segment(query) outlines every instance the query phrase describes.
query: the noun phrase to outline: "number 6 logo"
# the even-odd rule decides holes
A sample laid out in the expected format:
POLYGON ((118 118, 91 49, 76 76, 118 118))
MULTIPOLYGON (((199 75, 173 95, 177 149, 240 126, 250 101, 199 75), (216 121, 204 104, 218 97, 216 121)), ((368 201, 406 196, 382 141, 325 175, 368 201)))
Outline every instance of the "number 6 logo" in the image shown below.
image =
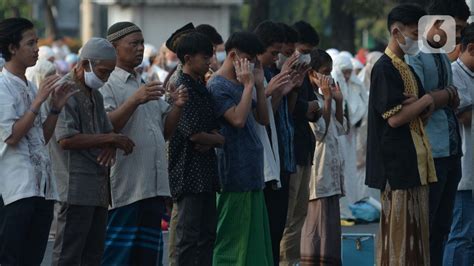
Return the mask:
POLYGON ((455 48, 456 43, 455 42, 456 35, 455 32, 455 21, 453 17, 449 16, 442 16, 428 15, 423 17, 419 20, 418 27, 418 38, 421 51, 425 53, 448 53, 452 52, 455 48))

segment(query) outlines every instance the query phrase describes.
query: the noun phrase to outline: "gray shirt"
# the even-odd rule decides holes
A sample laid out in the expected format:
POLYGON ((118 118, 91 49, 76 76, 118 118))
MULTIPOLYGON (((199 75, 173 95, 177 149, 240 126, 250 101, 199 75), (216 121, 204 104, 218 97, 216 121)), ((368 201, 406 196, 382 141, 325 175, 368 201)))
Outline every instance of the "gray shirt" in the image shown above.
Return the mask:
MULTIPOLYGON (((170 108, 169 104, 160 98, 159 100, 148 102, 137 107, 137 108, 120 133, 126 135, 135 143, 134 152, 126 156, 120 151, 117 152, 117 159, 111 170, 111 196, 112 208, 121 207, 138 201, 144 199, 159 196, 170 196, 168 173, 168 162, 166 154, 166 144, 163 133, 165 120, 170 108)), ((140 76, 136 74, 134 75, 118 67, 117 66, 110 76, 107 83, 100 90, 104 98, 105 108, 107 112, 114 111, 128 100, 139 88, 143 84, 140 76)))
MULTIPOLYGON (((97 90, 91 90, 90 97, 86 91, 90 90, 84 87, 76 81, 75 84, 80 91, 70 98, 59 116, 56 128, 55 135, 51 140, 49 145, 52 161, 53 176, 55 176, 59 195, 59 200, 70 204, 92 206, 108 207, 109 203, 109 181, 107 169, 98 164, 97 158, 101 151, 100 149, 63 150, 59 145, 59 141, 72 137, 78 134, 91 134, 89 135, 110 133, 113 129, 104 109, 103 99, 101 93, 97 90)), ((69 73, 68 77, 73 80, 73 73, 69 73)))

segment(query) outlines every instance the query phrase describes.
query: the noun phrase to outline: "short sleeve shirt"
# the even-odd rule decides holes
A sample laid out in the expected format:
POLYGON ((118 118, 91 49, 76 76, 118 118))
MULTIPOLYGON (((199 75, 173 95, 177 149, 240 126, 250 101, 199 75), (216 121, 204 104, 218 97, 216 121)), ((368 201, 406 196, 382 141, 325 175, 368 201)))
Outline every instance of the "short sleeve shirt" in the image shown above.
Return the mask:
POLYGON ((60 141, 74 136, 78 134, 85 134, 89 135, 110 133, 113 129, 104 109, 103 98, 101 94, 98 90, 90 90, 90 94, 86 92, 88 89, 75 80, 73 72, 68 74, 68 78, 74 81, 76 88, 80 90, 69 99, 59 116, 55 133, 55 139, 50 141, 54 175, 57 181, 59 196, 59 200, 70 204, 92 206, 108 207, 109 203, 109 180, 107 170, 97 162, 97 158, 101 151, 99 148, 63 150, 59 144, 60 141))
POLYGON ((239 104, 241 99, 244 88, 242 84, 237 84, 221 76, 216 76, 208 82, 208 87, 215 101, 215 111, 220 123, 222 135, 225 137, 226 141, 222 149, 217 149, 218 165, 219 175, 223 191, 240 192, 260 190, 264 188, 263 159, 263 146, 259 139, 256 128, 256 121, 252 112, 248 115, 244 128, 236 128, 226 121, 224 117, 224 113, 231 108, 239 104))
POLYGON ((56 188, 52 177, 50 157, 44 140, 41 117, 37 116, 32 127, 24 137, 14 146, 9 145, 5 142, 12 134, 13 126, 29 109, 33 100, 36 96, 36 88, 33 83, 24 81, 11 73, 4 67, 3 71, 0 75, 0 185, 0 195, 6 205, 21 199, 35 196, 39 197, 43 197, 50 200, 57 200, 57 195, 56 188))
MULTIPOLYGON (((169 196, 168 161, 166 154, 166 142, 163 134, 166 118, 171 108, 165 100, 150 101, 137 107, 123 128, 120 133, 125 135, 131 139, 135 145, 133 152, 125 156, 123 151, 117 150, 117 159, 111 170, 111 176, 110 180, 112 208, 121 207, 148 198, 159 196, 169 196)), ((139 88, 143 83, 138 73, 130 73, 117 66, 110 76, 108 81, 100 90, 104 98, 105 111, 111 112, 123 105, 139 88)))
POLYGON ((215 148, 203 153, 196 150, 195 145, 190 139, 192 135, 203 132, 208 133, 219 129, 218 122, 214 112, 214 101, 210 93, 202 82, 196 81, 190 76, 181 72, 178 76, 177 82, 177 86, 185 85, 188 90, 189 99, 184 108, 180 117, 176 131, 170 141, 169 153, 170 188, 173 199, 179 199, 183 194, 207 192, 213 192, 218 191, 219 184, 217 166, 217 161, 215 148))
MULTIPOLYGON (((416 134, 412 134, 412 124, 408 123, 397 128, 392 128, 388 123, 388 119, 402 109, 402 104, 405 99, 406 86, 401 74, 388 55, 384 54, 377 62, 372 69, 368 119, 367 162, 366 184, 370 187, 384 190, 388 181, 392 189, 405 189, 427 184, 424 177, 428 176, 428 181, 433 180, 433 160, 431 156, 431 150, 426 136, 420 137, 416 134), (422 139, 421 147, 417 145, 422 139)), ((407 74, 415 79, 415 87, 419 90, 415 92, 420 98, 424 93, 421 83, 410 67, 407 74)), ((401 63, 405 67, 409 68, 406 64, 401 63)), ((416 129, 423 131, 423 127, 416 129)))
MULTIPOLYGON (((453 79, 453 83, 458 89, 460 100, 459 112, 472 112, 472 95, 474 95, 474 72, 469 69, 459 58, 458 60, 452 63, 453 79)), ((462 132, 462 150, 464 154, 462 161, 462 177, 457 188, 460 190, 473 190, 473 167, 472 161, 473 157, 472 155, 473 151, 472 140, 472 126, 467 126, 460 123, 460 125, 462 132)))

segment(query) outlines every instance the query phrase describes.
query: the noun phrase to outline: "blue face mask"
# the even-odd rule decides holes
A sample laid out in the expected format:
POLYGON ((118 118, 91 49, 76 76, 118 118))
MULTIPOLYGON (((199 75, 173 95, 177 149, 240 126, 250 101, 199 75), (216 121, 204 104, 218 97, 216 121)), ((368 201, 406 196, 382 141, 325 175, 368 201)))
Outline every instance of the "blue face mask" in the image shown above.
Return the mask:
POLYGON ((98 89, 102 87, 105 83, 105 82, 100 79, 93 71, 92 65, 90 60, 88 60, 89 62, 90 71, 85 71, 84 69, 84 77, 86 86, 87 86, 92 89, 98 89))

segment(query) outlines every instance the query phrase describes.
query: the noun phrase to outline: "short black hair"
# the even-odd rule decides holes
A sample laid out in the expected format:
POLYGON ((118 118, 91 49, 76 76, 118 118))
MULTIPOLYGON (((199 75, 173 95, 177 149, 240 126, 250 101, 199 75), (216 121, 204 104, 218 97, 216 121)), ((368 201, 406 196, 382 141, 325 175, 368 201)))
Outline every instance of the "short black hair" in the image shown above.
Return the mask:
POLYGON ((196 30, 197 31, 205 35, 211 40, 212 44, 216 46, 224 43, 222 37, 213 26, 206 24, 201 24, 195 28, 196 30))
POLYGON ((288 25, 284 23, 277 23, 282 29, 284 33, 285 37, 285 43, 296 43, 298 40, 298 32, 294 29, 288 25))
POLYGON ((276 23, 269 20, 267 20, 262 22, 255 28, 254 32, 258 37, 264 46, 265 49, 275 44, 276 43, 284 43, 285 41, 285 36, 282 28, 277 24, 276 23))
POLYGON ((418 24, 419 19, 427 14, 425 10, 421 6, 414 4, 402 4, 393 8, 388 15, 387 22, 387 27, 389 32, 392 25, 397 22, 401 23, 406 26, 414 25, 418 24))
POLYGON ((299 21, 293 24, 293 28, 295 29, 298 34, 298 41, 296 42, 300 43, 309 44, 313 46, 317 46, 319 44, 320 40, 319 36, 316 30, 308 23, 304 21, 299 21))
POLYGON ((259 54, 262 54, 265 50, 264 46, 259 39, 255 33, 249 32, 241 31, 243 32, 236 32, 231 35, 225 44, 225 50, 228 54, 232 49, 236 49, 253 57, 259 54))
POLYGON ((429 7, 428 11, 430 15, 448 15, 454 18, 457 18, 466 21, 469 19, 470 13, 469 7, 465 0, 434 0, 429 7))
POLYGON ((203 54, 209 56, 213 56, 213 46, 211 40, 205 35, 196 31, 192 31, 192 32, 184 34, 177 38, 175 48, 177 56, 182 63, 186 63, 184 59, 185 55, 190 55, 203 54))
POLYGON ((317 71, 323 66, 328 63, 332 63, 332 59, 330 55, 325 51, 321 49, 316 49, 318 48, 314 49, 310 52, 311 60, 310 65, 313 70, 317 71))
POLYGON ((471 23, 464 28, 461 33, 461 47, 462 51, 465 51, 467 47, 470 43, 474 43, 474 22, 472 23, 471 23))
POLYGON ((0 52, 5 60, 6 62, 10 61, 12 55, 9 50, 9 46, 12 45, 18 48, 22 39, 22 35, 25 31, 35 28, 32 22, 24 18, 9 18, 0 22, 0 52))

